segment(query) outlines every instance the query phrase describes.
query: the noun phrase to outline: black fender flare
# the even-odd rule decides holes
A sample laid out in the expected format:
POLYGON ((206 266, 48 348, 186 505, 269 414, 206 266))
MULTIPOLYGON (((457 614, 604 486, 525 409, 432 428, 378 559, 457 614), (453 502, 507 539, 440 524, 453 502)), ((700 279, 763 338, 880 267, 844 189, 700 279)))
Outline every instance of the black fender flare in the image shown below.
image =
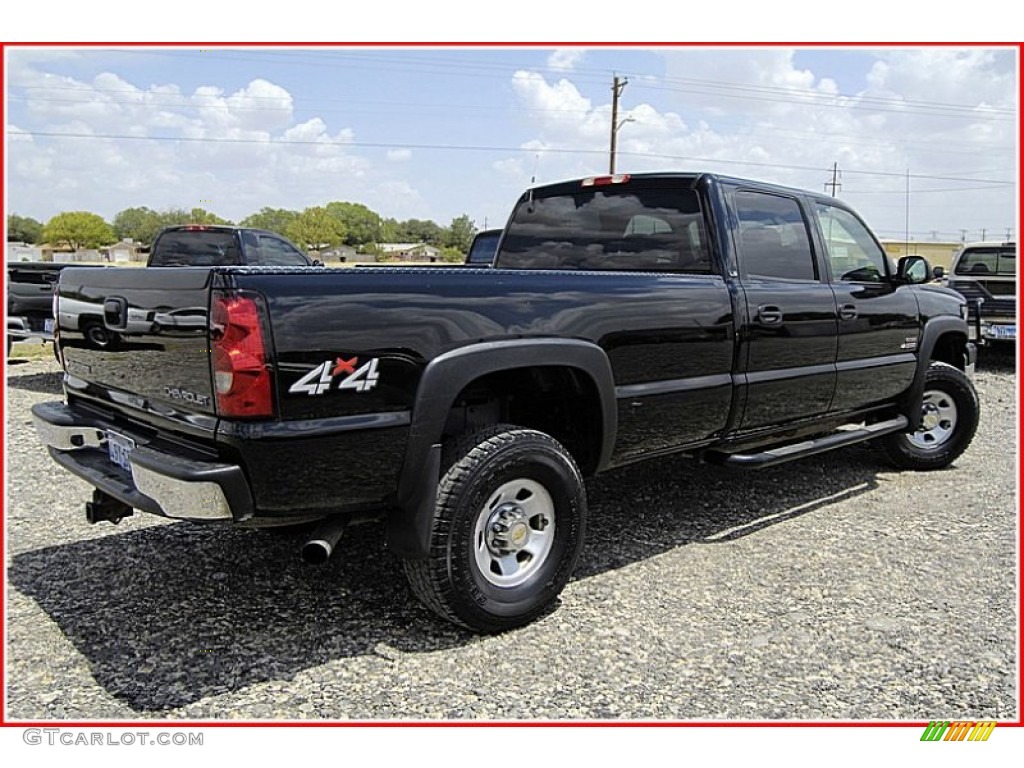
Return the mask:
POLYGON ((908 418, 911 430, 920 427, 921 411, 921 402, 924 392, 924 383, 927 370, 932 361, 935 347, 941 337, 949 333, 954 333, 964 337, 965 366, 973 363, 974 355, 973 345, 966 340, 969 338, 966 320, 953 316, 942 316, 929 319, 922 329, 918 351, 917 365, 914 377, 903 402, 903 412, 908 418))
POLYGON ((597 471, 609 466, 617 431, 617 406, 614 381, 609 360, 603 349, 594 343, 575 339, 519 339, 480 343, 456 349, 438 356, 425 367, 419 383, 413 405, 407 446, 396 495, 396 508, 388 515, 388 545, 396 554, 407 559, 427 558, 440 471, 442 434, 450 411, 458 394, 473 381, 482 376, 500 371, 542 366, 574 368, 586 375, 594 384, 599 396, 602 439, 597 471))

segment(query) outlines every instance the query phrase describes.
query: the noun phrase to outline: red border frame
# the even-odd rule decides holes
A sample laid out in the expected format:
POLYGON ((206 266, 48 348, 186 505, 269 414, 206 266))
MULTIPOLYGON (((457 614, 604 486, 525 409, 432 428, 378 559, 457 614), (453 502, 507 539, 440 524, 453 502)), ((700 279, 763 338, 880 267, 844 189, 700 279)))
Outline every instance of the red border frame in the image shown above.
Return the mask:
MULTIPOLYGON (((298 721, 144 720, 6 720, 6 663, 7 619, 6 611, 0 629, 0 676, 4 683, 0 696, 0 728, 51 727, 72 728, 224 728, 279 727, 386 728, 403 727, 426 728, 487 728, 502 727, 587 728, 784 727, 877 727, 924 728, 928 721, 579 721, 572 720, 560 721, 298 721)), ((1021 136, 1020 105, 1024 90, 1021 86, 1020 71, 1024 42, 927 43, 915 42, 726 42, 675 43, 662 41, 615 43, 605 41, 549 42, 467 42, 463 41, 351 42, 204 42, 195 40, 179 42, 38 42, 22 43, 0 42, 0 80, 5 84, 7 48, 179 47, 276 48, 300 47, 313 48, 526 48, 582 47, 590 48, 691 47, 797 47, 816 48, 839 47, 902 47, 945 46, 1017 48, 1018 56, 1018 164, 1021 136)), ((1020 700, 1022 652, 1021 617, 1024 612, 1020 570, 1024 538, 1018 509, 1017 553, 1018 559, 1017 586, 1018 605, 1017 690, 1017 721, 997 721, 999 726, 1024 727, 1024 709, 1020 700)), ((0 208, 4 208, 6 191, 5 158, 0 151, 0 174, 5 182, 0 187, 0 208)), ((0 106, 0 121, 5 127, 0 150, 6 150, 6 90, 0 106)), ((2 386, 4 395, 0 408, 0 421, 5 419, 7 394, 6 375, 2 386)), ((6 556, 6 519, 0 533, 0 551, 6 556)), ((1024 427, 1024 419, 1018 411, 1017 433, 1019 458, 1019 440, 1024 427)), ((0 591, 6 609, 7 584, 6 577, 0 591)), ((1018 496, 1024 468, 1018 465, 1018 496)), ((1018 207, 1018 224, 1024 217, 1024 208, 1018 207)), ((1018 206, 1021 204, 1018 166, 1018 206)), ((1018 400, 1020 396, 1020 383, 1018 379, 1018 400)))

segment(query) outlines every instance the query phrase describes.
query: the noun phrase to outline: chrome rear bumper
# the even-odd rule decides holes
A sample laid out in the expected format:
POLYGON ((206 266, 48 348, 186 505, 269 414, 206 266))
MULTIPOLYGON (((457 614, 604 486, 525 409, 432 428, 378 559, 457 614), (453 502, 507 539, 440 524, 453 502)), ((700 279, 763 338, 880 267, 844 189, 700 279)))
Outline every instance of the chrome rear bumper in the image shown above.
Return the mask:
POLYGON ((56 462, 109 495, 136 509, 176 519, 200 521, 239 521, 251 518, 254 514, 252 498, 243 472, 238 465, 197 460, 139 445, 131 450, 128 458, 130 472, 114 464, 108 456, 108 426, 96 420, 80 415, 63 403, 43 403, 33 407, 33 419, 40 439, 56 462))

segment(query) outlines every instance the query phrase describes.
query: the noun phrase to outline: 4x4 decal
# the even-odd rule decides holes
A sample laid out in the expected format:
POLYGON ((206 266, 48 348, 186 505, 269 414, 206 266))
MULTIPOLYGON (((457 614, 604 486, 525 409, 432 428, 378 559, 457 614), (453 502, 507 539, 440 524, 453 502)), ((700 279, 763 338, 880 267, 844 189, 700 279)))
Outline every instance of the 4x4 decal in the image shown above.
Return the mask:
POLYGON ((345 376, 333 389, 340 390, 354 390, 358 392, 367 392, 378 384, 378 358, 373 358, 359 367, 358 356, 347 360, 339 357, 333 361, 327 360, 310 371, 289 387, 288 392, 292 394, 321 395, 330 390, 336 377, 340 375, 345 376))

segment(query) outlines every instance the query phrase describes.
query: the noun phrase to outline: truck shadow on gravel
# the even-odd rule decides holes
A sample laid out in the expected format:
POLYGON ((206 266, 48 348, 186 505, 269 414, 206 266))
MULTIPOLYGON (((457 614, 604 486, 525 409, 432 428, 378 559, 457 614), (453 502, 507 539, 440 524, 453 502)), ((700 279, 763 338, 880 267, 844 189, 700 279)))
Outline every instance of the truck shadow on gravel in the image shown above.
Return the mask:
MULTIPOLYGON (((157 714, 260 682, 288 679, 336 659, 376 655, 391 662, 403 654, 435 651, 477 642, 477 637, 434 618, 409 592, 397 561, 385 550, 381 527, 369 524, 349 529, 336 556, 322 569, 303 565, 296 554, 305 538, 176 522, 33 551, 14 557, 8 575, 15 588, 36 601, 90 664, 95 681, 137 712, 157 714)), ((591 512, 585 549, 575 573, 577 581, 689 544, 718 545, 805 514, 830 514, 827 504, 872 490, 882 467, 874 453, 854 448, 754 474, 703 465, 679 457, 655 460, 607 474, 588 483, 591 512)))
POLYGON ((63 394, 62 375, 60 371, 44 373, 16 375, 7 377, 7 386, 10 388, 39 393, 59 395, 63 394))
POLYGON ((979 372, 1004 373, 1014 373, 1016 369, 1016 353, 1013 345, 1002 343, 1004 344, 995 344, 985 347, 979 348, 975 369, 979 372))

